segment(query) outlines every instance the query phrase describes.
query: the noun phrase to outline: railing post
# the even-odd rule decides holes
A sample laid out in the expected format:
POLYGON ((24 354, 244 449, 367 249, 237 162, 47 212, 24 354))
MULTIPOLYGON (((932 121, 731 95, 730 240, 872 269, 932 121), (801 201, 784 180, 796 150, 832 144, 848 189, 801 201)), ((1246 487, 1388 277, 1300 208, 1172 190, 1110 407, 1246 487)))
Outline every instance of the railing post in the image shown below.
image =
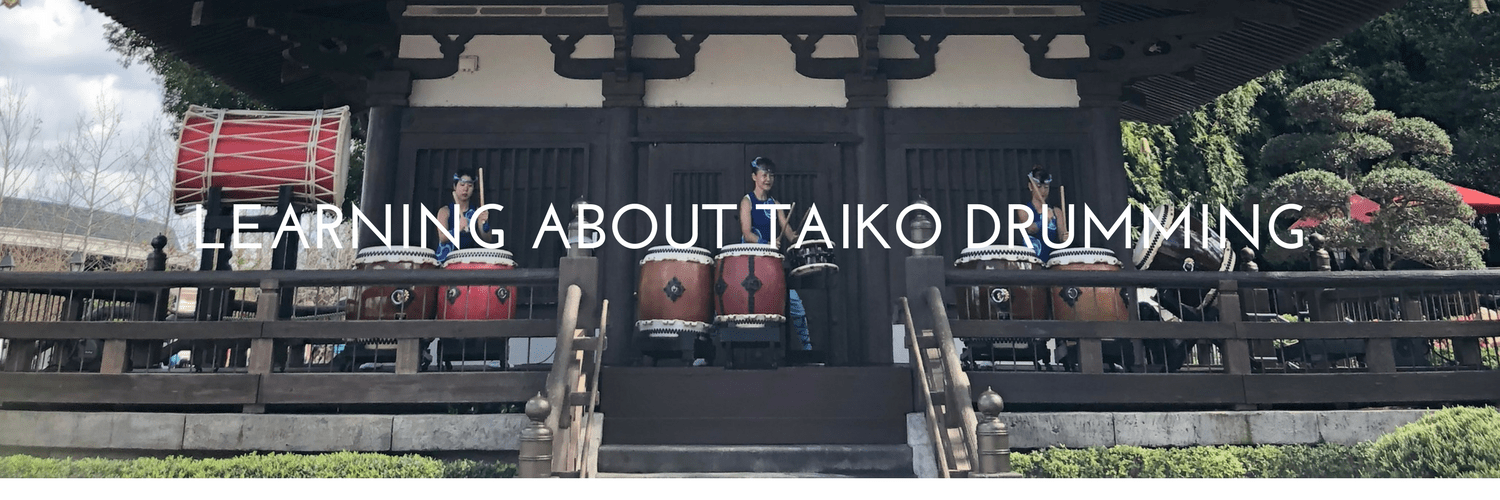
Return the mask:
POLYGON ((545 422, 551 412, 551 404, 539 393, 525 403, 525 413, 530 421, 521 433, 518 457, 518 475, 522 478, 543 478, 552 476, 553 433, 545 422))
MULTIPOLYGON (((0 338, 0 371, 14 371, 10 369, 11 343, 10 339, 0 338)), ((0 272, 12 271, 15 267, 13 259, 9 252, 5 252, 0 258, 0 272)), ((6 308, 9 291, 0 288, 0 322, 6 321, 6 308)))
MULTIPOLYGON (((1233 338, 1224 339, 1224 349, 1222 354, 1225 373, 1231 375, 1247 375, 1251 373, 1251 356, 1249 340, 1243 339, 1237 330, 1233 338)), ((1238 328, 1237 324, 1242 322, 1241 304, 1237 280, 1220 280, 1218 285, 1220 296, 1220 322, 1227 323, 1238 328)), ((1234 410, 1252 410, 1256 407, 1248 402, 1233 405, 1234 410)))
POLYGON ((984 414, 976 429, 978 454, 976 470, 968 477, 979 478, 1020 478, 1021 474, 1012 472, 1010 460, 1010 441, 1006 425, 998 419, 998 415, 1004 408, 1002 398, 990 388, 981 394, 977 404, 980 412, 984 414))
MULTIPOLYGON (((262 377, 268 376, 272 371, 274 365, 275 351, 275 341, 271 338, 251 338, 246 363, 248 373, 262 377)), ((259 285, 259 292, 257 299, 256 322, 267 322, 276 321, 279 316, 280 292, 279 280, 273 279, 263 279, 259 285)), ((265 413, 265 405, 260 403, 244 405, 242 409, 242 413, 265 413)))
MULTIPOLYGON (((914 249, 911 256, 906 258, 905 271, 906 296, 913 300, 921 300, 927 296, 927 290, 934 287, 941 291, 946 290, 945 273, 947 267, 942 256, 936 254, 932 247, 921 249, 914 249)), ((907 226, 908 239, 915 243, 923 243, 932 238, 933 223, 920 211, 907 226)), ((930 307, 916 307, 911 312, 914 325, 919 335, 922 330, 932 330, 938 318, 933 318, 930 307)), ((910 348, 913 356, 920 355, 915 345, 910 348)), ((924 200, 919 199, 915 202, 925 204, 924 200)))

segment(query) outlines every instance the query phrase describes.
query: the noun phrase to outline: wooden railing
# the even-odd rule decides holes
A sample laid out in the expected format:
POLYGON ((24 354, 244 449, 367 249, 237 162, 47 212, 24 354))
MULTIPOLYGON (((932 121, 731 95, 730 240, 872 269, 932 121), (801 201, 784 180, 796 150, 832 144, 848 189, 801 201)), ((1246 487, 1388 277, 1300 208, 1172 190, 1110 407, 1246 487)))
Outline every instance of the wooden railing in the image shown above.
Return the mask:
MULTIPOLYGON (((976 387, 992 386, 1010 406, 1059 408, 1143 407, 1252 408, 1280 405, 1432 404, 1500 401, 1500 323, 1494 315, 1500 291, 1500 271, 1272 272, 1092 272, 953 269, 943 257, 920 255, 907 258, 907 295, 947 294, 952 302, 956 287, 986 286, 1035 287, 1054 293, 1065 287, 1104 287, 1133 293, 1148 288, 1158 291, 1217 289, 1218 322, 1159 321, 951 320, 951 335, 968 346, 963 362, 976 387), (984 346, 1016 356, 1016 360, 1001 359, 999 353, 982 360, 984 346)), ((946 311, 911 311, 918 328, 939 328, 946 311)))
POLYGON ((18 297, 60 297, 64 304, 50 321, 0 321, 0 340, 7 344, 0 366, 0 403, 21 407, 83 405, 241 406, 247 412, 264 411, 266 405, 451 404, 520 402, 548 388, 548 373, 504 366, 504 360, 483 362, 490 342, 505 343, 514 338, 557 338, 559 362, 576 353, 595 363, 604 342, 593 333, 599 303, 597 264, 593 257, 565 257, 557 269, 475 270, 395 270, 73 273, 0 273, 0 295, 15 303, 18 297), (486 285, 538 289, 574 300, 558 309, 574 308, 568 325, 546 304, 516 320, 410 320, 286 321, 281 293, 311 287, 404 286, 408 285, 486 285), (166 289, 189 288, 226 290, 255 303, 253 321, 164 321, 159 312, 166 289), (346 346, 344 353, 372 339, 395 344, 371 364, 378 373, 319 373, 333 370, 306 364, 315 346, 346 346), (443 359, 430 359, 423 344, 435 340, 483 345, 466 366, 445 366, 443 359), (97 363, 52 367, 37 363, 43 351, 98 344, 97 363), (114 321, 79 321, 93 300, 136 304, 147 313, 114 321), (162 368, 159 364, 164 348, 226 354, 226 358, 194 359, 195 370, 162 368), (589 333, 574 341, 576 329, 589 333))
MULTIPOLYGON (((951 332, 946 321, 939 321, 932 330, 918 330, 914 323, 907 298, 903 296, 900 300, 908 347, 913 352, 912 365, 917 379, 928 432, 935 446, 935 455, 940 478, 965 477, 974 471, 977 449, 975 432, 978 422, 971 399, 968 375, 962 370, 951 332)), ((933 287, 924 299, 936 318, 945 318, 946 314, 939 291, 933 287)))

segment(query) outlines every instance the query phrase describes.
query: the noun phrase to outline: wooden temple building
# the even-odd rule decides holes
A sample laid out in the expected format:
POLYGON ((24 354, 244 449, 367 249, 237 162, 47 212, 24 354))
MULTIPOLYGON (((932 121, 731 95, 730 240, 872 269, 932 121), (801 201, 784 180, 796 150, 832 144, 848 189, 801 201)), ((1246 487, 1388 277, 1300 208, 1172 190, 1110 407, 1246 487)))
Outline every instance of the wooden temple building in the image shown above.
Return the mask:
MULTIPOLYGON (((388 204, 424 204, 434 209, 448 197, 449 180, 457 169, 484 168, 486 199, 507 206, 499 216, 521 269, 578 271, 560 263, 567 249, 552 240, 537 249, 529 248, 549 204, 560 209, 580 198, 603 206, 610 217, 625 204, 672 205, 678 222, 692 204, 735 203, 751 188, 747 167, 753 157, 772 157, 778 165, 776 195, 782 202, 817 203, 837 240, 840 205, 891 206, 875 221, 890 250, 866 236, 864 248, 836 251, 841 270, 828 293, 808 301, 828 314, 814 320, 817 347, 829 366, 739 373, 642 366, 630 326, 634 320, 638 262, 646 250, 629 250, 611 241, 591 257, 597 281, 583 296, 585 313, 609 300, 601 398, 609 418, 604 443, 899 443, 904 414, 944 403, 917 396, 942 392, 913 376, 892 329, 914 318, 920 329, 961 336, 973 327, 937 328, 924 282, 945 290, 943 273, 964 245, 965 205, 1026 202, 1025 173, 1036 165, 1049 168, 1071 203, 1118 215, 1127 205, 1129 182, 1121 155, 1121 120, 1164 123, 1252 79, 1276 69, 1402 3, 1397 0, 84 0, 163 49, 277 109, 354 108, 366 146, 359 203, 367 211, 388 204), (935 254, 937 275, 914 274, 913 257, 897 240, 896 211, 920 198, 946 223, 935 254), (651 412, 673 406, 674 419, 656 419, 651 412), (681 408, 683 398, 722 410, 681 408)), ((1396 365, 1369 364, 1392 373, 1354 383, 1331 381, 1315 388, 1298 381, 1290 392, 1254 387, 1248 340, 1294 334, 1243 331, 1243 326, 1181 323, 1169 328, 1066 324, 993 336, 1071 336, 1096 347, 1103 336, 1204 338, 1220 343, 1219 375, 1135 374, 1131 381, 1087 367, 1081 374, 973 374, 975 394, 990 384, 1008 403, 1084 404, 1096 398, 1122 405, 1167 403, 1197 407, 1316 404, 1322 396, 1434 386, 1467 386, 1438 399, 1500 400, 1500 395, 1463 392, 1496 386, 1492 372, 1443 373, 1451 378, 1392 382, 1396 365)), ((301 375, 266 374, 252 406, 288 396, 295 386, 266 387, 264 380, 301 375)), ((698 246, 712 246, 713 220, 700 216, 698 246)), ((1149 286, 1145 273, 1119 273, 1117 286, 1149 286)), ((620 234, 638 242, 647 229, 627 218, 620 234)), ((514 395, 540 388, 539 378, 517 379, 514 395)), ((1388 351, 1393 334, 1358 333, 1388 351)), ((560 307, 568 302, 567 285, 545 293, 560 307)), ((1497 333, 1446 329, 1444 335, 1476 338, 1497 333)), ((924 353, 945 342, 914 339, 924 353)), ((1492 277, 1467 276, 1475 287, 1489 286, 1492 277)), ((1122 238, 1110 242, 1119 255, 1130 255, 1122 238)), ((1424 399, 1410 394, 1362 403, 1424 399)), ((971 399, 950 393, 947 407, 971 399)), ((285 337, 311 333, 311 328, 283 331, 285 337)), ((535 285, 542 274, 514 275, 535 285)), ((577 325, 599 326, 581 313, 577 325)))

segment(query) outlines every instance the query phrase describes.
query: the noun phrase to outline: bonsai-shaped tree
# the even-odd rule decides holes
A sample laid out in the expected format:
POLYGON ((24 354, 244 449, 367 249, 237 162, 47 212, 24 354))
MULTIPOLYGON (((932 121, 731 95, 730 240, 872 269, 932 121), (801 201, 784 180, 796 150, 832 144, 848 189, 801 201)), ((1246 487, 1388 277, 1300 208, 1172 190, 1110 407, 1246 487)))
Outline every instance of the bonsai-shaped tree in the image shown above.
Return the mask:
POLYGON ((1382 206, 1364 228, 1366 244, 1371 248, 1384 248, 1386 252, 1385 267, 1390 268, 1396 260, 1407 259, 1438 269, 1483 269, 1482 252, 1485 246, 1482 236, 1471 224, 1476 215, 1453 187, 1425 171, 1409 168, 1388 168, 1374 171, 1362 178, 1359 184, 1359 193, 1382 206))
POLYGON ((1269 164, 1294 164, 1299 170, 1318 169, 1334 172, 1351 181, 1369 166, 1384 161, 1384 167, 1403 167, 1415 155, 1431 154, 1452 155, 1452 145, 1447 135, 1440 127, 1423 118, 1397 118, 1389 111, 1374 109, 1374 99, 1368 91, 1354 83, 1338 80, 1320 80, 1300 87, 1288 96, 1287 107, 1292 121, 1302 125, 1304 132, 1283 134, 1273 138, 1262 147, 1262 160, 1269 164))
MULTIPOLYGON (((1484 245, 1481 234, 1469 224, 1475 217, 1474 210, 1463 203, 1457 191, 1428 172, 1410 168, 1387 168, 1376 170, 1360 179, 1358 193, 1381 205, 1381 209, 1372 214, 1370 223, 1364 224, 1349 217, 1349 197, 1357 191, 1350 183, 1326 171, 1309 170, 1289 174, 1274 181, 1266 190, 1266 199, 1281 203, 1295 203, 1303 206, 1303 215, 1321 220, 1317 231, 1325 236, 1331 248, 1345 248, 1352 255, 1360 255, 1359 249, 1384 249, 1383 267, 1389 269, 1399 260, 1406 259, 1437 269, 1484 269, 1481 255, 1484 245)), ((1367 268, 1375 266, 1369 252, 1362 259, 1367 268)))

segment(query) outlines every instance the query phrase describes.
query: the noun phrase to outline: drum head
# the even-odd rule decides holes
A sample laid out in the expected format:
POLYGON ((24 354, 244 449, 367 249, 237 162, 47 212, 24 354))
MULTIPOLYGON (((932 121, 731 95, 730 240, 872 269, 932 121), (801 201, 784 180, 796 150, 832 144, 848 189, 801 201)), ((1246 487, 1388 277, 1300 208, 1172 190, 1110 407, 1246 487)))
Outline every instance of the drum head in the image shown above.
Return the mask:
POLYGON ((774 245, 754 243, 725 245, 716 258, 720 259, 728 257, 748 255, 754 256, 782 258, 782 254, 778 252, 774 245))
POLYGON ((403 247, 397 246, 385 247, 372 247, 359 250, 355 260, 355 264, 360 264, 380 262, 401 262, 419 264, 427 263, 436 265, 435 252, 431 249, 420 247, 403 247))
POLYGON ((999 245, 994 245, 983 247, 962 249, 959 257, 954 263, 955 267, 969 262, 985 260, 999 260, 1021 262, 1027 262, 1037 265, 1042 265, 1043 263, 1030 248, 1023 246, 999 245))
POLYGON ((695 247, 679 248, 668 246, 657 246, 649 249, 647 253, 639 263, 643 265, 648 262, 663 261, 679 261, 705 265, 713 265, 713 254, 706 249, 695 247))
POLYGON ((795 245, 791 248, 798 249, 819 247, 819 246, 830 249, 835 248, 830 241, 821 239, 816 240, 806 240, 800 245, 795 245))
POLYGON ((452 264, 484 264, 517 267, 511 252, 499 249, 481 249, 463 249, 450 252, 447 259, 444 263, 445 267, 452 264))
POLYGON ((1115 256, 1113 251, 1103 248, 1067 248, 1053 251, 1050 259, 1046 262, 1047 267, 1075 264, 1106 264, 1120 267, 1121 263, 1115 256))

